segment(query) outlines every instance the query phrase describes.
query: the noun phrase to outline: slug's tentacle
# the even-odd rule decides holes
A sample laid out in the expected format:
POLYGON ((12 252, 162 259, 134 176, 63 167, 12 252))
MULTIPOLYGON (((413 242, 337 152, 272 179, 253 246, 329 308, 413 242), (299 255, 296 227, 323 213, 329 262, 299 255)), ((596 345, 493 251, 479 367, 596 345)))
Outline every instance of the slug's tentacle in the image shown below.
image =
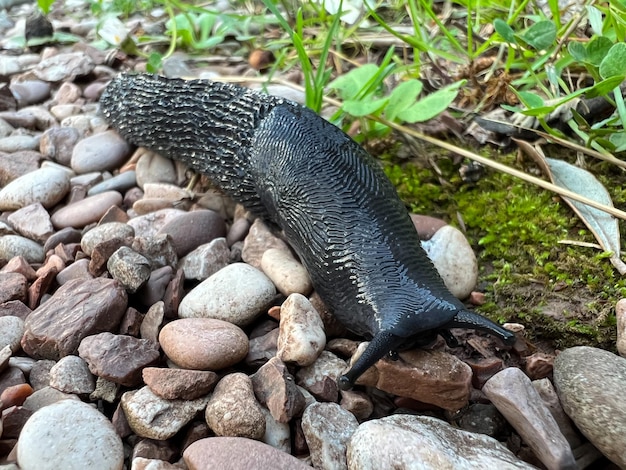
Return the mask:
POLYGON ((514 333, 477 314, 464 309, 459 311, 449 324, 445 325, 444 328, 459 328, 479 330, 494 336, 502 340, 506 345, 511 346, 515 341, 515 337, 514 333))
POLYGON ((418 344, 452 326, 479 328, 507 339, 507 332, 482 317, 460 313, 464 307, 447 289, 422 247, 414 226, 394 187, 374 159, 345 133, 310 110, 291 101, 266 95, 238 86, 201 80, 188 81, 143 74, 116 76, 100 99, 101 111, 112 126, 128 141, 184 163, 207 176, 224 191, 252 212, 280 227, 308 271, 317 292, 338 319, 352 332, 374 339, 363 355, 342 379, 342 386, 350 385, 371 365, 390 351, 418 344))

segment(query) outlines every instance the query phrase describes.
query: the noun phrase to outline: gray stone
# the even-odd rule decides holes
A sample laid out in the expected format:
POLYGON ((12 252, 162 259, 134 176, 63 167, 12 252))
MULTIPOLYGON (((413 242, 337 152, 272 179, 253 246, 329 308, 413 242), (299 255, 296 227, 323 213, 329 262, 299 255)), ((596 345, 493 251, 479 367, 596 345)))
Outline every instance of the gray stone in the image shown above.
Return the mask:
POLYGON ((129 293, 134 293, 148 281, 151 271, 150 266, 150 262, 144 257, 127 246, 122 246, 112 254, 107 263, 107 268, 112 277, 120 282, 126 288, 129 293))
POLYGON ((46 208, 52 207, 62 200, 69 191, 71 174, 68 170, 63 170, 58 167, 46 166, 17 178, 0 190, 0 210, 16 210, 34 203, 39 202, 46 208))
POLYGON ((231 253, 225 238, 220 237, 206 244, 201 245, 186 255, 180 262, 178 267, 184 271, 186 279, 204 280, 216 273, 229 264, 231 253))
POLYGON ((134 236, 134 230, 130 225, 119 222, 111 222, 99 225, 86 232, 81 239, 81 248, 86 255, 91 256, 94 248, 102 242, 116 238, 132 240, 134 236))
POLYGON ((21 256, 30 263, 42 263, 44 260, 45 254, 41 245, 27 238, 15 235, 5 235, 0 237, 0 260, 3 260, 7 261, 15 257, 21 256))
POLYGON ((71 355, 61 358, 50 370, 50 386, 62 392, 80 395, 82 394, 86 395, 91 393, 95 390, 96 380, 92 373, 89 370, 87 363, 81 358, 77 356, 71 355))
POLYGON ((110 207, 121 205, 123 199, 121 194, 115 191, 107 191, 78 201, 63 207, 53 214, 51 218, 53 225, 58 228, 70 227, 81 228, 91 223, 99 221, 110 207))
POLYGON ((49 212, 38 202, 24 207, 14 212, 8 216, 8 220, 18 233, 25 237, 44 244, 48 237, 54 232, 54 228, 51 222, 49 212))

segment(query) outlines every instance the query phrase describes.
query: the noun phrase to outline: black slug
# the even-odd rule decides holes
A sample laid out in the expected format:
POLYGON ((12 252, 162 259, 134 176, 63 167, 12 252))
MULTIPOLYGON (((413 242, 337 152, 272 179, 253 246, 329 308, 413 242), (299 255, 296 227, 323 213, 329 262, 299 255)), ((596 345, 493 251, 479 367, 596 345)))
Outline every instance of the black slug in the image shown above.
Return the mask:
POLYGON ((101 113, 124 138, 136 145, 146 147, 172 159, 179 160, 207 176, 224 191, 252 212, 280 227, 307 269, 318 293, 337 318, 350 330, 371 340, 368 348, 338 383, 348 389, 363 372, 386 354, 427 343, 439 334, 451 342, 450 328, 471 328, 486 331, 510 344, 515 338, 513 334, 481 316, 469 311, 449 292, 424 251, 407 211, 390 182, 374 159, 341 130, 302 105, 233 85, 200 80, 187 81, 142 74, 125 74, 113 79, 100 99, 101 113))

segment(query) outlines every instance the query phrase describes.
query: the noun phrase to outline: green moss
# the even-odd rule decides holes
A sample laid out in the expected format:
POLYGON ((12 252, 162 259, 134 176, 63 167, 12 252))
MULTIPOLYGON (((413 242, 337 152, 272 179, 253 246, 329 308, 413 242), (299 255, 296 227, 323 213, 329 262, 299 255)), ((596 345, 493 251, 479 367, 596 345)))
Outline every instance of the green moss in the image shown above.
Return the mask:
MULTIPOLYGON (((578 344, 589 344, 610 349, 614 348, 615 334, 614 306, 616 301, 626 295, 626 283, 610 264, 606 255, 592 248, 560 243, 561 239, 596 243, 584 225, 567 206, 555 195, 513 177, 490 170, 475 184, 465 184, 458 175, 458 167, 444 157, 436 161, 443 174, 437 176, 432 169, 415 162, 387 163, 386 172, 397 188, 400 196, 414 212, 437 216, 458 227, 462 226, 477 255, 480 268, 478 289, 487 293, 487 303, 477 310, 499 322, 510 321, 524 323, 530 340, 561 348, 578 344)), ((614 198, 616 202, 626 199, 626 193, 619 181, 620 176, 616 173, 604 177, 606 188, 616 188, 614 198)), ((510 165, 515 165, 513 156, 489 156, 510 165)))

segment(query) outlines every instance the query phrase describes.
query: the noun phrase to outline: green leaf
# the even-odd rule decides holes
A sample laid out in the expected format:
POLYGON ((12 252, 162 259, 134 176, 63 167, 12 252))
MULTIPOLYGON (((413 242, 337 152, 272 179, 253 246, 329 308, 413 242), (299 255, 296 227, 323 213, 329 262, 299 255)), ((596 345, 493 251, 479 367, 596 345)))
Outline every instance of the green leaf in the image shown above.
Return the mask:
POLYGON ((595 66, 599 66, 608 53, 614 43, 608 38, 603 36, 594 36, 589 42, 586 47, 586 51, 587 59, 584 61, 595 66))
POLYGON ((447 109, 450 104, 454 101, 458 93, 458 89, 467 82, 462 80, 441 89, 427 96, 405 110, 397 114, 398 118, 408 123, 423 122, 431 119, 447 109))
POLYGON ((606 78, 619 75, 626 75, 626 43, 616 43, 611 48, 600 64, 599 71, 601 77, 606 78))
POLYGON ((550 47, 556 39, 557 33, 557 29, 552 21, 544 20, 546 21, 540 21, 534 24, 523 33, 520 36, 524 41, 538 51, 544 50, 550 47))
POLYGON ((587 14, 590 25, 594 34, 598 36, 601 36, 603 32, 603 20, 601 11, 596 8, 592 6, 587 5, 585 8, 587 9, 587 14))
POLYGON ((575 60, 579 62, 583 62, 587 61, 587 50, 583 44, 579 42, 570 42, 568 45, 568 50, 570 54, 575 60))
POLYGON ((513 44, 517 43, 513 29, 509 26, 506 22, 499 18, 494 20, 494 27, 497 33, 507 42, 513 44))
POLYGON ((51 6, 55 3, 55 0, 37 0, 37 2, 38 6, 44 15, 47 15, 50 11, 51 6))
POLYGON ((606 95, 610 92, 616 87, 619 86, 626 77, 623 75, 617 75, 608 78, 597 83, 593 86, 588 89, 585 93, 587 99, 593 98, 597 96, 602 96, 606 95))
POLYGON ((163 58, 161 54, 157 52, 152 52, 149 57, 146 66, 148 72, 152 73, 156 73, 160 71, 162 66, 162 60, 163 58))
POLYGON ((626 132, 622 131, 613 133, 609 136, 609 140, 615 147, 615 152, 621 152, 626 151, 626 132))
POLYGON ((339 95, 344 101, 352 99, 356 97, 361 89, 375 76, 379 69, 377 65, 373 64, 367 64, 360 67, 356 68, 345 74, 338 77, 329 84, 329 88, 336 89, 339 95))
POLYGON ((364 100, 345 100, 342 107, 345 112, 353 116, 357 117, 361 117, 365 116, 369 114, 374 114, 385 106, 388 102, 388 98, 382 98, 384 99, 364 100))
POLYGON ((423 86, 421 82, 417 80, 409 80, 398 85, 393 91, 390 96, 389 101, 385 109, 385 116, 388 120, 393 121, 399 113, 405 110, 414 103, 418 95, 421 93, 423 86))
POLYGON ((539 108, 545 106, 544 100, 538 95, 531 92, 521 91, 516 93, 522 103, 528 108, 539 108))

